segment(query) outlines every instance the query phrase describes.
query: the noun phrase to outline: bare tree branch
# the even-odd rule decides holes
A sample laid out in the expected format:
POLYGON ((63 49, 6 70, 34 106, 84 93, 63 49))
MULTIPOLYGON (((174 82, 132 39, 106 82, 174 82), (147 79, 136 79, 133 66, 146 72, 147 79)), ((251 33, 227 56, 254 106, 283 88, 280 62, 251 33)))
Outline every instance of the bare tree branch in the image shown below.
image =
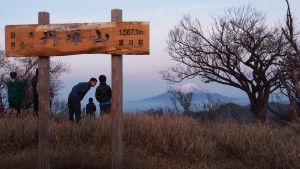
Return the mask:
MULTIPOLYGON (((6 83, 9 78, 9 73, 13 71, 17 72, 19 75, 29 80, 31 80, 34 75, 36 71, 36 68, 38 68, 38 58, 36 57, 30 57, 10 58, 6 58, 5 56, 5 52, 2 50, 0 50, 0 67, 1 65, 0 72, 0 104, 2 107, 6 107, 7 94, 7 90, 6 83)), ((61 61, 51 61, 50 66, 50 85, 56 96, 60 95, 59 94, 59 92, 63 87, 63 82, 58 78, 64 73, 69 73, 70 71, 70 66, 67 64, 61 61)), ((31 106, 33 102, 31 85, 27 85, 24 91, 25 93, 25 97, 23 103, 23 107, 27 108, 31 106)))
POLYGON ((225 11, 225 15, 217 18, 213 18, 213 22, 210 31, 204 32, 202 28, 202 24, 197 19, 193 21, 190 16, 185 16, 176 27, 169 32, 169 38, 166 50, 172 59, 179 63, 177 65, 160 72, 163 78, 169 82, 174 83, 180 82, 185 79, 199 77, 206 83, 214 82, 234 87, 246 92, 249 98, 251 106, 251 111, 256 118, 263 121, 266 120, 266 114, 269 95, 274 91, 280 87, 280 82, 278 72, 276 71, 283 55, 285 55, 284 50, 286 46, 284 42, 284 37, 279 28, 271 28, 265 25, 265 17, 263 13, 254 9, 250 5, 237 8, 230 8, 225 11))
POLYGON ((299 110, 300 106, 299 102, 300 98, 300 86, 299 82, 300 74, 300 59, 299 40, 298 35, 299 37, 299 32, 300 31, 296 32, 292 14, 291 13, 289 2, 290 1, 286 0, 287 7, 286 18, 285 26, 281 28, 282 31, 289 45, 286 51, 286 55, 281 63, 281 67, 278 72, 280 73, 281 80, 283 87, 285 90, 284 94, 289 98, 290 103, 291 113, 293 116, 293 121, 300 122, 300 114, 299 110))
POLYGON ((186 93, 185 92, 178 89, 174 89, 170 87, 169 86, 168 91, 171 95, 170 99, 172 102, 176 111, 180 111, 177 105, 177 102, 182 106, 183 110, 183 114, 188 116, 191 115, 191 108, 193 96, 193 94, 192 92, 186 93))

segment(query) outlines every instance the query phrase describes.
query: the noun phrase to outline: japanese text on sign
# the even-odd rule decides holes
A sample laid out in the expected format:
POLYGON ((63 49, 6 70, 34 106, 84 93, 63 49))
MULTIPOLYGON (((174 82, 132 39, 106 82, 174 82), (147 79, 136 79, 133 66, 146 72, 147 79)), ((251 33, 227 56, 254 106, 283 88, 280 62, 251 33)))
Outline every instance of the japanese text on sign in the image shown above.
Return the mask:
POLYGON ((117 54, 140 55, 145 54, 149 54, 149 22, 113 22, 111 23, 101 23, 79 24, 62 24, 40 25, 8 25, 5 30, 6 40, 6 52, 7 56, 56 56, 77 54, 90 53, 117 54))

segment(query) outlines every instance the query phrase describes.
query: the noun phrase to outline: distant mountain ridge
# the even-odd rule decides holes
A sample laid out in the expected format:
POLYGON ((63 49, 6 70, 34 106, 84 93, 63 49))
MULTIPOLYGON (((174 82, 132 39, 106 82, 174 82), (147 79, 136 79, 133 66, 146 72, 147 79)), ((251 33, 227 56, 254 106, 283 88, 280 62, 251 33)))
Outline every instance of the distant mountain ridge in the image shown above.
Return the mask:
MULTIPOLYGON (((170 99, 171 95, 169 92, 165 92, 165 93, 144 99, 133 101, 129 101, 124 103, 124 111, 130 111, 147 110, 151 108, 174 108, 170 99)), ((245 105, 249 104, 248 98, 244 98, 230 97, 222 95, 217 93, 213 93, 207 90, 200 88, 196 85, 192 83, 188 83, 176 89, 184 93, 187 93, 192 92, 193 94, 193 102, 197 102, 206 101, 208 97, 210 94, 213 98, 235 103, 239 105, 245 105)))
MULTIPOLYGON (((215 122, 219 122, 225 120, 234 120, 246 122, 252 122, 256 119, 255 118, 251 112, 250 107, 249 105, 243 106, 233 103, 229 102, 229 103, 222 105, 213 112, 210 114, 206 112, 197 112, 192 116, 195 118, 199 120, 199 121, 203 121, 208 120, 206 119, 212 120, 215 122)), ((285 103, 269 102, 269 103, 266 116, 268 120, 282 120, 282 119, 286 120, 290 120, 292 119, 288 119, 292 116, 288 113, 290 109, 290 105, 285 103), (276 114, 273 113, 275 112, 276 114)))

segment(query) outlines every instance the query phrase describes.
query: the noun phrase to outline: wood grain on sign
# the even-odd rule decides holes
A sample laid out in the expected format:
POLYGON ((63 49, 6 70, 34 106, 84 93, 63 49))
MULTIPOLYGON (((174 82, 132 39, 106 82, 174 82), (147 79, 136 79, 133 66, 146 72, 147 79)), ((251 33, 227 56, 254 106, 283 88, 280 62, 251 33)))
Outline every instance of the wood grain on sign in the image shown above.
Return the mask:
POLYGON ((93 54, 97 53, 108 54, 141 55, 149 54, 149 22, 108 22, 106 23, 94 23, 72 24, 60 24, 38 25, 7 25, 5 28, 5 45, 6 55, 9 57, 36 56, 57 56, 81 54, 93 54))

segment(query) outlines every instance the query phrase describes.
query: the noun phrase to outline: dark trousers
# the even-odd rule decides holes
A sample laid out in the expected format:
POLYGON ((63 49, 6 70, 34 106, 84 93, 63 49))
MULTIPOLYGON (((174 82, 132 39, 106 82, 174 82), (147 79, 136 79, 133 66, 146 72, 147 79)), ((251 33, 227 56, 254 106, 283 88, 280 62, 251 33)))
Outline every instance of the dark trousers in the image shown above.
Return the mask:
POLYGON ((17 115, 15 116, 19 116, 21 108, 21 102, 17 102, 19 103, 9 103, 9 107, 11 107, 17 110, 17 115))
POLYGON ((79 122, 81 118, 81 107, 80 100, 71 96, 69 96, 68 99, 69 116, 69 120, 73 122, 74 122, 74 114, 75 112, 75 116, 76 122, 79 122))
POLYGON ((100 106, 101 114, 99 115, 109 115, 110 113, 111 105, 102 105, 104 106, 100 106))

